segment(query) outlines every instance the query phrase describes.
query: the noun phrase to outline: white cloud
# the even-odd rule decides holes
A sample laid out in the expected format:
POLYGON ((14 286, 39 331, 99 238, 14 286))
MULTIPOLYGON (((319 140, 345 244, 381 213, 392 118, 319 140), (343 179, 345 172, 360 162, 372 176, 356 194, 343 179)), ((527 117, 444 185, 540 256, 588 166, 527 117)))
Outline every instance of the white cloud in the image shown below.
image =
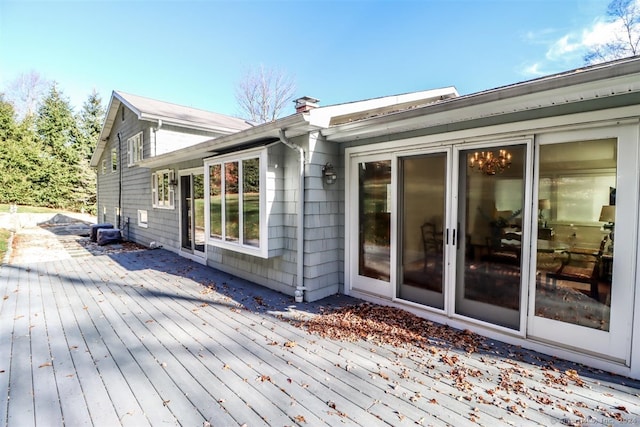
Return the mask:
POLYGON ((548 74, 540 69, 541 65, 540 63, 535 63, 530 65, 529 65, 524 68, 523 72, 525 75, 532 76, 536 77, 545 75, 548 74))
MULTIPOLYGON (((539 31, 529 31, 525 36, 526 40, 534 44, 546 44, 548 47, 545 53, 545 58, 534 63, 523 66, 522 75, 533 77, 549 74, 541 70, 550 69, 562 70, 568 67, 577 67, 583 64, 583 57, 589 50, 615 40, 615 34, 619 34, 624 29, 620 20, 611 22, 603 15, 593 20, 592 24, 585 28, 573 30, 553 39, 553 30, 546 29, 539 31)), ((635 0, 636 7, 640 8, 640 0, 635 0)))
POLYGON ((617 21, 613 22, 597 22, 590 28, 584 30, 582 34, 582 44, 587 48, 596 47, 594 46, 602 45, 615 40, 615 34, 623 30, 621 22, 617 21))
POLYGON ((571 34, 568 34, 555 41, 547 51, 545 56, 548 60, 553 61, 557 61, 564 58, 568 55, 573 55, 584 48, 582 41, 571 34))

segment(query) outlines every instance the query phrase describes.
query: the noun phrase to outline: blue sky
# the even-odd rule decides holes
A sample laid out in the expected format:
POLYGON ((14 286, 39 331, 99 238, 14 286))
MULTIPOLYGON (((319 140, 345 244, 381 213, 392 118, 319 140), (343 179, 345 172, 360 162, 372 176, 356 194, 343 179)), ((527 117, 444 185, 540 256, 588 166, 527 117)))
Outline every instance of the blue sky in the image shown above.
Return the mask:
POLYGON ((78 110, 95 87, 106 105, 113 89, 231 115, 239 114, 233 89, 246 70, 261 64, 293 75, 297 83, 296 96, 314 96, 325 105, 454 85, 463 95, 582 66, 585 48, 602 34, 608 0, 440 0, 249 1, 22 1, 0 0, 0 91, 21 74, 33 71, 55 82, 78 110))

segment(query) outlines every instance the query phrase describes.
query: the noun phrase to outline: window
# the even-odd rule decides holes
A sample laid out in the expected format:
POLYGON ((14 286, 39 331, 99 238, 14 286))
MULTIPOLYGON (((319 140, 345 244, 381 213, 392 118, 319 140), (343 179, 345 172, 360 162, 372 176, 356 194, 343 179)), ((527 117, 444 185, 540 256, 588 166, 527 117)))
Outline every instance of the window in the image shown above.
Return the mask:
POLYGON ((128 152, 128 165, 131 166, 137 163, 143 159, 143 139, 142 132, 140 132, 127 140, 128 152))
POLYGON ((116 148, 112 148, 111 155, 111 170, 112 172, 116 172, 117 171, 118 157, 117 149, 116 148))
POLYGON ((212 159, 205 162, 208 178, 208 195, 209 225, 208 241, 212 244, 249 253, 265 256, 266 236, 263 232, 263 203, 265 198, 266 150, 262 149, 217 159, 212 159))
POLYGON ((143 228, 147 228, 148 226, 148 221, 147 210, 139 210, 137 211, 138 215, 138 226, 142 227, 143 228))
POLYGON ((176 185, 174 171, 172 170, 160 170, 152 174, 152 181, 151 185, 152 189, 152 203, 154 208, 169 209, 174 209, 174 189, 176 185))

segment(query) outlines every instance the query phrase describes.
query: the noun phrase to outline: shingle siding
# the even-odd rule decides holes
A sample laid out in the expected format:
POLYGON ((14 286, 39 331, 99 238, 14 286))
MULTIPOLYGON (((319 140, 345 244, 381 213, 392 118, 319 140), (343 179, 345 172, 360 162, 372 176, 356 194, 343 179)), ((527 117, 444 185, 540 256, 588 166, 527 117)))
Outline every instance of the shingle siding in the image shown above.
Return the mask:
MULTIPOLYGON (((293 142, 305 148, 308 162, 305 166, 304 247, 304 282, 307 300, 315 300, 339 292, 343 285, 344 211, 342 179, 331 185, 325 184, 322 174, 323 167, 328 161, 335 165, 340 177, 338 165, 342 163, 339 151, 333 144, 328 144, 316 135, 310 135, 311 144, 308 136, 297 138, 293 142), (310 146, 317 150, 309 153, 310 146)), ((270 217, 270 238, 281 237, 283 245, 279 256, 263 259, 227 250, 209 246, 208 263, 212 266, 290 295, 294 293, 297 282, 297 216, 299 189, 298 153, 278 144, 269 152, 269 173, 271 177, 268 183, 268 188, 274 185, 277 194, 270 217)))
MULTIPOLYGON (((124 122, 120 111, 114 123, 106 146, 99 164, 105 159, 109 165, 107 173, 103 175, 99 167, 98 174, 98 219, 102 221, 102 210, 104 205, 107 209, 107 221, 112 222, 114 209, 119 205, 119 181, 122 176, 122 205, 121 214, 122 222, 121 226, 123 237, 128 240, 147 246, 153 242, 173 251, 178 251, 180 244, 179 213, 178 192, 176 188, 175 196, 174 209, 160 209, 152 207, 151 176, 154 170, 134 165, 128 167, 128 151, 127 140, 131 137, 142 131, 143 139, 143 158, 149 158, 154 150, 152 137, 157 123, 141 121, 129 110, 125 108, 124 122), (115 174, 110 172, 111 149, 120 146, 118 170, 115 174), (148 224, 147 228, 138 226, 138 210, 147 210, 148 224)), ((173 169, 177 175, 178 169, 175 165, 170 167, 164 167, 160 169, 173 169)), ((194 163, 202 166, 202 160, 194 163)), ((202 135, 200 131, 193 132, 202 135)), ((179 166, 184 168, 188 164, 179 166)))
MULTIPOLYGON (((333 144, 326 143, 317 133, 296 138, 292 141, 305 149, 306 159, 305 169, 304 244, 304 280, 307 300, 314 300, 340 291, 343 280, 344 216, 342 162, 338 148, 333 144), (333 163, 339 178, 335 184, 329 185, 324 182, 322 170, 326 162, 333 163)), ((297 215, 300 196, 299 185, 299 154, 280 143, 268 148, 268 167, 266 187, 268 213, 264 217, 268 222, 268 258, 263 258, 207 245, 207 261, 208 265, 293 296, 297 282, 297 215)), ((124 237, 144 245, 155 243, 175 252, 180 251, 180 219, 179 188, 175 188, 175 209, 152 208, 151 175, 156 170, 173 169, 177 180, 180 171, 203 166, 203 159, 151 169, 137 166, 128 167, 127 139, 141 131, 143 132, 144 157, 148 158, 157 149, 153 138, 157 123, 138 121, 136 116, 127 110, 124 122, 118 115, 103 155, 110 165, 111 147, 118 143, 117 134, 121 136, 120 167, 122 167, 122 212, 124 237), (140 227, 137 222, 139 209, 147 211, 148 227, 140 227), (129 218, 128 226, 124 221, 129 218)), ((113 216, 114 209, 118 204, 120 171, 113 173, 109 172, 98 175, 99 214, 106 205, 109 221, 113 216)), ((172 132, 177 130, 167 126, 172 132)))

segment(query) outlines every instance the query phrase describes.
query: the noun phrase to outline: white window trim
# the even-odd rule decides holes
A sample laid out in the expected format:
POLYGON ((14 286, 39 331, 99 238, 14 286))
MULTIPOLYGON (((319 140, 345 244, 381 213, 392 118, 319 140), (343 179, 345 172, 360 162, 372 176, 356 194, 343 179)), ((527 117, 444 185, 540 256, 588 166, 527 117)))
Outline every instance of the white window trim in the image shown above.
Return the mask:
POLYGON ((138 222, 138 226, 142 228, 148 228, 148 214, 147 210, 138 210, 137 213, 138 222))
POLYGON ((152 173, 151 180, 152 206, 157 209, 175 209, 175 185, 171 185, 175 182, 175 172, 169 168, 152 173), (166 173, 167 175, 167 187, 166 189, 159 186, 159 178, 163 178, 166 173), (166 201, 160 198, 161 193, 165 193, 166 192, 168 200, 166 201))
MULTIPOLYGON (((268 219, 266 215, 267 211, 267 184, 268 153, 267 148, 261 148, 210 158, 204 160, 205 186, 205 226, 206 244, 213 246, 231 250, 264 258, 268 258, 268 219), (255 158, 258 158, 260 163, 259 180, 260 180, 259 197, 260 222, 259 243, 259 247, 246 245, 242 241, 242 232, 237 242, 224 241, 224 235, 225 227, 223 226, 223 235, 222 239, 213 238, 210 234, 210 166, 218 164, 222 166, 222 173, 224 177, 224 163, 247 160, 255 158)), ((222 181, 222 191, 224 195, 224 179, 222 181)), ((240 222, 242 222, 242 210, 240 213, 240 222)), ((223 209, 223 222, 224 220, 224 207, 223 209)))
POLYGON ((131 137, 127 139, 128 157, 128 166, 133 166, 140 162, 143 158, 143 149, 144 145, 143 141, 143 133, 141 130, 140 132, 131 137))

